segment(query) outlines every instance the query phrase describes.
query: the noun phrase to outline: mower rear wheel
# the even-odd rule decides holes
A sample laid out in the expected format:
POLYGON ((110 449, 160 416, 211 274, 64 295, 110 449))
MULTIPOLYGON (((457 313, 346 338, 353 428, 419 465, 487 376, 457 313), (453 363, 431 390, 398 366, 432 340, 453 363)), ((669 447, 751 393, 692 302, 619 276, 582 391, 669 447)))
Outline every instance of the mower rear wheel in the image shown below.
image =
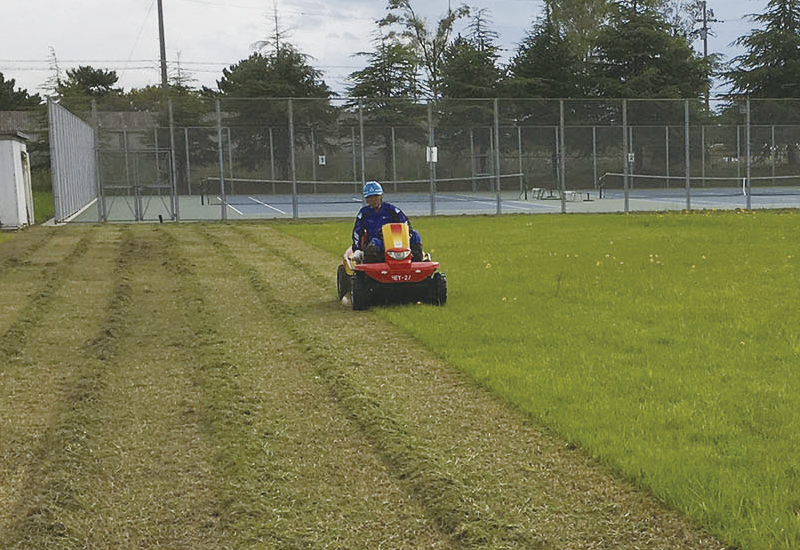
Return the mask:
POLYGON ((366 275, 361 272, 356 272, 351 280, 351 304, 353 310, 365 310, 369 309, 371 300, 369 284, 366 275))
POLYGON ((337 291, 338 299, 341 300, 347 293, 351 291, 351 277, 347 274, 344 265, 339 264, 337 272, 337 291))

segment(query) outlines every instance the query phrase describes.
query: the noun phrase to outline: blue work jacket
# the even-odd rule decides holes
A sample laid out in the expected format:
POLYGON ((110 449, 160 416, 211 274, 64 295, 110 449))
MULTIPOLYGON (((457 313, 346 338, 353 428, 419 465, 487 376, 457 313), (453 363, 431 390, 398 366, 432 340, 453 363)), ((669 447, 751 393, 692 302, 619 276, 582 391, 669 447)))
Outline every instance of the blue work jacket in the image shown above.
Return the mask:
POLYGON ((353 251, 361 249, 375 239, 382 240, 381 227, 387 223, 398 223, 409 222, 409 228, 411 231, 411 225, 407 217, 401 209, 387 202, 383 202, 377 211, 368 205, 361 208, 356 217, 352 236, 353 242, 353 251), (362 235, 366 236, 362 242, 362 235))

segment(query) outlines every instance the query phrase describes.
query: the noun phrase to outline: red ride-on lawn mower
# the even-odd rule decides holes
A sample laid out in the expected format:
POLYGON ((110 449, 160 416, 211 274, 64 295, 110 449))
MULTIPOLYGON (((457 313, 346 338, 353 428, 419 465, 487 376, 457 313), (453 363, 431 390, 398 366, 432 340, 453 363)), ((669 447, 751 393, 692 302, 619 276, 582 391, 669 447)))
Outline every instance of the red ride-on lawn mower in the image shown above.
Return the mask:
POLYGON ((383 262, 373 263, 362 263, 362 254, 355 254, 349 246, 337 273, 337 290, 339 299, 346 305, 348 300, 353 310, 366 310, 373 305, 422 302, 437 305, 445 305, 447 297, 447 284, 445 275, 437 270, 440 263, 431 261, 428 253, 420 262, 412 261, 408 225, 404 223, 389 223, 382 227, 383 240, 385 249, 383 262))

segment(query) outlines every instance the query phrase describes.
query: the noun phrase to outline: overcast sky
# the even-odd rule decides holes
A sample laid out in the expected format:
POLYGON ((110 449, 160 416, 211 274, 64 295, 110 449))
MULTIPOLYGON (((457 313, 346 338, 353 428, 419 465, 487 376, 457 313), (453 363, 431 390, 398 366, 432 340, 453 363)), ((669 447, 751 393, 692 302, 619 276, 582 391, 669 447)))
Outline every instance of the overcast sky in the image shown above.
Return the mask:
MULTIPOLYGON (((180 58, 182 68, 200 85, 215 88, 222 69, 250 56, 256 42, 269 38, 274 32, 274 15, 276 5, 280 27, 287 31, 287 39, 303 53, 311 56, 310 64, 324 73, 324 80, 336 93, 344 92, 347 74, 364 67, 364 59, 353 57, 358 52, 369 51, 377 28, 375 21, 385 15, 387 1, 378 0, 163 0, 167 57, 171 66, 180 58)), ((31 93, 43 93, 42 87, 53 74, 51 48, 62 71, 82 65, 117 71, 120 86, 126 89, 160 83, 157 1, 153 0, 2 0, 0 43, 0 69, 6 80, 15 79, 17 87, 27 89, 31 93)), ((526 35, 535 19, 542 15, 542 0, 469 0, 467 5, 487 9, 506 61, 526 35)), ((717 20, 711 27, 716 36, 709 38, 709 53, 723 53, 728 59, 741 52, 730 47, 732 42, 753 28, 746 15, 763 11, 767 0, 707 0, 717 20)), ((412 0, 412 6, 433 25, 446 12, 448 0, 412 0)), ((702 52, 702 42, 697 42, 694 49, 702 52)), ((462 2, 452 0, 454 7, 462 2)))

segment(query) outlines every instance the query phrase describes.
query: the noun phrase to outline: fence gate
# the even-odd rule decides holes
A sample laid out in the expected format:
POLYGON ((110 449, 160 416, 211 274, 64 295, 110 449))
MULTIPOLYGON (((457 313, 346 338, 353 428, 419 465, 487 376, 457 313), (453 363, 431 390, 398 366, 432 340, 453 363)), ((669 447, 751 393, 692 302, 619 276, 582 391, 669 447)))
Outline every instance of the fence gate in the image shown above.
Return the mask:
POLYGON ((173 155, 171 149, 159 146, 157 133, 130 131, 125 129, 103 132, 102 146, 97 149, 101 176, 99 213, 103 222, 107 219, 133 221, 178 220, 178 209, 174 182, 173 155))

